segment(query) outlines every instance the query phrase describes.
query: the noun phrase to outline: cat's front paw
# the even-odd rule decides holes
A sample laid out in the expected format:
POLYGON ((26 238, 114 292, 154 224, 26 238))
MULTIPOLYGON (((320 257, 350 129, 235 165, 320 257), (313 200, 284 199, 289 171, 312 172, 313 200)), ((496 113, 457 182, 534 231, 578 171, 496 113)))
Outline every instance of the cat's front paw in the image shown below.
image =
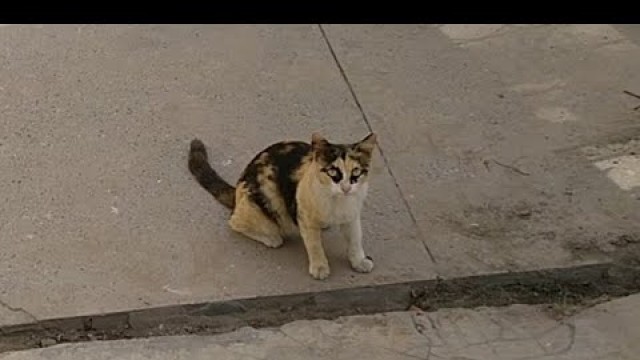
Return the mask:
POLYGON ((358 272, 364 273, 368 273, 372 271, 374 264, 371 257, 367 256, 365 257, 360 259, 354 260, 351 261, 351 265, 354 270, 358 272))
POLYGON ((321 280, 328 278, 330 271, 329 265, 326 263, 322 263, 318 264, 310 264, 309 268, 309 272, 314 279, 321 280))

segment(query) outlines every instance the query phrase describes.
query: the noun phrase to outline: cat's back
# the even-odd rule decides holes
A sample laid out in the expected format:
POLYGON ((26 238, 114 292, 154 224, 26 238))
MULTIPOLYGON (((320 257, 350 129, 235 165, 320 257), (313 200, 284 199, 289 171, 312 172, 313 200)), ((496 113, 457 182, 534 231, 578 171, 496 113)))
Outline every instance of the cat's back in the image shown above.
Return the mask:
POLYGON ((312 159, 311 145, 301 141, 283 141, 271 145, 260 152, 248 163, 238 182, 238 187, 246 190, 251 201, 258 205, 267 216, 274 220, 286 214, 295 222, 297 209, 296 198, 297 187, 302 175, 312 159))
MULTIPOLYGON (((262 174, 267 178, 270 173, 283 175, 295 173, 301 167, 308 163, 311 158, 311 145, 301 141, 283 141, 270 145, 258 153, 248 164, 240 177, 240 181, 247 181, 256 178, 262 174)), ((268 180, 277 181, 279 179, 274 178, 268 180)))

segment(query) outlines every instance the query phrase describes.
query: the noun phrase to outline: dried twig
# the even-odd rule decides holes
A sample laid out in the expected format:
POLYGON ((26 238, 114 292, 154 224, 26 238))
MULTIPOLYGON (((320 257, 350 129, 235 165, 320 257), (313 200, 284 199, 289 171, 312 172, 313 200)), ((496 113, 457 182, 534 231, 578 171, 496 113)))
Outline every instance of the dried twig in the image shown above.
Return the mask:
POLYGON ((515 167, 507 164, 502 163, 496 160, 491 160, 498 165, 509 169, 521 175, 525 176, 529 176, 530 174, 515 167))
MULTIPOLYGON (((635 98, 640 99, 640 95, 639 95, 627 90, 623 90, 623 94, 624 93, 635 98)), ((632 109, 635 111, 640 110, 640 105, 639 105, 635 107, 632 109)))
POLYGON ((638 99, 640 99, 640 95, 639 95, 627 90, 624 90, 623 92, 628 95, 634 97, 638 99))

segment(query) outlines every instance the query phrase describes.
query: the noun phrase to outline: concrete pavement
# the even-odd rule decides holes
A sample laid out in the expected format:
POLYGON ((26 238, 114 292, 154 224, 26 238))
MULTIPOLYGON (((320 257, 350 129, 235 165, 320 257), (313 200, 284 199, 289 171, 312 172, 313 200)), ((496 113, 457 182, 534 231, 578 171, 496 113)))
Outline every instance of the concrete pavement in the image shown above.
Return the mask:
POLYGON ((514 305, 502 308, 448 309, 432 313, 414 312, 401 312, 340 318, 336 320, 296 321, 275 329, 262 329, 244 328, 234 332, 216 336, 161 337, 148 339, 59 345, 47 348, 0 355, 0 360, 56 360, 147 359, 151 360, 246 359, 384 359, 517 360, 521 359, 576 360, 636 360, 640 351, 640 294, 592 307, 570 317, 561 316, 562 309, 543 306, 514 305))
POLYGON ((367 212, 366 245, 380 269, 368 276, 352 272, 343 253, 344 244, 330 237, 327 250, 333 264, 332 281, 316 282, 308 276, 303 244, 293 242, 274 252, 230 232, 225 222, 229 213, 196 184, 185 166, 189 140, 198 135, 209 147, 214 166, 232 182, 259 149, 283 138, 310 139, 311 130, 318 129, 337 141, 348 141, 368 133, 317 28, 313 26, 43 26, 2 27, 1 101, 3 113, 0 163, 3 201, 0 261, 0 300, 20 312, 0 306, 2 325, 48 318, 100 313, 174 304, 291 293, 434 277, 435 272, 394 184, 380 160, 374 169, 376 177, 367 212))
POLYGON ((0 169, 0 196, 5 201, 0 209, 0 325, 15 325, 53 318, 150 308, 159 306, 318 291, 423 280, 604 263, 636 251, 640 240, 640 153, 639 100, 623 93, 624 89, 640 95, 640 50, 637 40, 609 25, 518 26, 514 25, 368 26, 245 26, 7 26, 0 28, 0 169), (344 256, 344 246, 330 231, 327 244, 333 274, 327 282, 317 282, 308 277, 302 244, 292 243, 274 251, 230 233, 226 225, 227 212, 193 181, 185 166, 189 139, 198 136, 209 146, 213 163, 225 178, 234 181, 246 163, 259 149, 279 139, 306 139, 317 129, 336 141, 349 141, 366 133, 370 128, 379 133, 384 158, 378 157, 364 218, 365 246, 377 264, 373 274, 352 273, 344 256))
POLYGON ((414 217, 422 239, 434 255, 440 274, 448 276, 557 267, 605 259, 620 236, 638 237, 640 179, 638 113, 631 110, 639 101, 624 94, 623 90, 640 91, 639 46, 611 27, 604 25, 559 26, 444 25, 436 28, 429 26, 333 26, 328 28, 328 35, 373 128, 380 132, 389 165, 414 217))

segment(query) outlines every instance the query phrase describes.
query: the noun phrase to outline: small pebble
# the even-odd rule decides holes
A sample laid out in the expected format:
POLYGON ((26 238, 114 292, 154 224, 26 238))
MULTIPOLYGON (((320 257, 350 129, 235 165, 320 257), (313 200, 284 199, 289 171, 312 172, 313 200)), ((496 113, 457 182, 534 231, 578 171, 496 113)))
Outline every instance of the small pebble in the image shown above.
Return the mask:
POLYGON ((45 338, 40 340, 39 345, 41 347, 47 347, 52 346, 57 344, 56 340, 54 339, 49 338, 45 338))

